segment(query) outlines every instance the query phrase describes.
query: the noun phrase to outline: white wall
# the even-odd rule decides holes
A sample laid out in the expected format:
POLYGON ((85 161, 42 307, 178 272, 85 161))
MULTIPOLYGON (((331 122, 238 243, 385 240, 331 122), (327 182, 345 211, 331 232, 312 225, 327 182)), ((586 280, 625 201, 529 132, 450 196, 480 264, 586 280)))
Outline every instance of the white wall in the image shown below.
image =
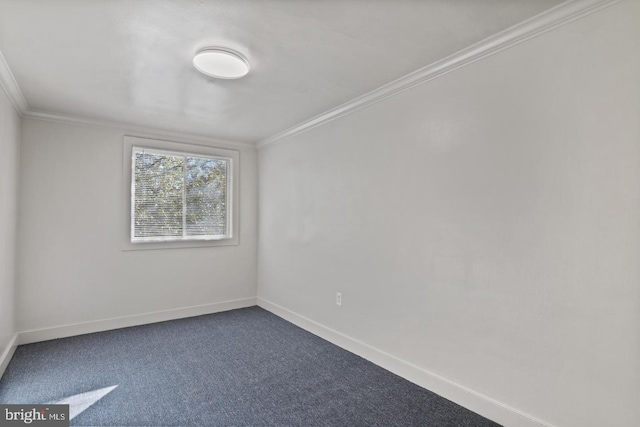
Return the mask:
MULTIPOLYGON (((123 251, 123 130, 58 123, 25 118, 22 129, 19 270, 17 327, 21 332, 201 305, 246 299, 249 306, 254 303, 256 294, 257 156, 254 149, 240 150, 240 245, 234 246, 156 250, 123 251)), ((101 330, 106 326, 121 326, 125 323, 100 322, 92 328, 101 330)), ((51 334, 26 334, 27 340, 51 338, 51 334)), ((63 332, 85 332, 89 329, 62 328, 63 332)), ((163 319, 157 318, 143 318, 143 322, 163 319)), ((189 313, 175 312, 176 317, 189 313)))
MULTIPOLYGON (((0 88, 0 357, 3 353, 16 333, 14 309, 16 274, 16 253, 18 193, 18 173, 20 137, 20 118, 4 92, 0 88)), ((2 369, 0 369, 0 377, 2 374, 2 369)), ((4 362, 0 359, 0 365, 4 362)))
POLYGON ((640 425, 640 96, 640 1, 629 0, 356 112, 259 151, 259 246, 258 297, 556 426, 605 426, 630 427, 640 425), (343 292, 343 307, 335 305, 335 292, 343 292))

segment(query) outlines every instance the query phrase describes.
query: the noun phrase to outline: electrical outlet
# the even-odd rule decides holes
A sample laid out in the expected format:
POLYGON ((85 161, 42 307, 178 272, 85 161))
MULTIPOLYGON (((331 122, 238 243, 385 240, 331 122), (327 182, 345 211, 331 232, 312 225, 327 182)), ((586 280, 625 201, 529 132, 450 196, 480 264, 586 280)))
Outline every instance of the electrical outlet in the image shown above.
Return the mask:
POLYGON ((339 306, 343 305, 342 304, 342 294, 340 293, 336 293, 336 304, 339 306))

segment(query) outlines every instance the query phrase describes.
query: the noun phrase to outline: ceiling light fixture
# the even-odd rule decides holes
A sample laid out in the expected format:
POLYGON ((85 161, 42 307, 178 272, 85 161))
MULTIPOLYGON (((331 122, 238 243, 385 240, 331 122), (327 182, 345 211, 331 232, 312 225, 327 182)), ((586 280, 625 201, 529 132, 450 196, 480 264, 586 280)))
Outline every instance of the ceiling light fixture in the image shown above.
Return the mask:
POLYGON ((203 49, 196 54, 193 59, 193 64, 196 69, 207 76, 220 79, 237 79, 243 77, 249 72, 250 68, 249 62, 244 56, 237 52, 226 48, 214 47, 203 49))

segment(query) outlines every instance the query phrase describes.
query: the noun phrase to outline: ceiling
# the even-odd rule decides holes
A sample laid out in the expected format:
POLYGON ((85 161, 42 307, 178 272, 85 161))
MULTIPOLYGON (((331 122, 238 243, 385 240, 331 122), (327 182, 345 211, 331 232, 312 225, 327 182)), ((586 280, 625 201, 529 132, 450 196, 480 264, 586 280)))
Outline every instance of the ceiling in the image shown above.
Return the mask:
POLYGON ((239 141, 257 142, 466 47, 558 4, 560 0, 271 0, 0 0, 0 49, 11 69, 32 111, 109 121, 239 141), (199 74, 191 64, 193 53, 206 46, 224 46, 241 52, 249 59, 252 68, 249 75, 239 80, 215 80, 199 74))

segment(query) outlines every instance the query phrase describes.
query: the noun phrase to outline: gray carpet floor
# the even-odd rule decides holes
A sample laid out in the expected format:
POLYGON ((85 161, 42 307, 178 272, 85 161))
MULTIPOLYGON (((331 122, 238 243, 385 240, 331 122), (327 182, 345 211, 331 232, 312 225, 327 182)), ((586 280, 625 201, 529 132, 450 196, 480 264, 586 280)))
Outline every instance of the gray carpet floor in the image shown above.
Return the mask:
POLYGON ((498 425, 433 393, 407 381, 292 324, 258 307, 227 312, 116 330, 19 346, 0 383, 0 403, 48 403, 73 395, 116 385, 116 388, 72 420, 71 425, 116 426, 484 426, 498 425))

